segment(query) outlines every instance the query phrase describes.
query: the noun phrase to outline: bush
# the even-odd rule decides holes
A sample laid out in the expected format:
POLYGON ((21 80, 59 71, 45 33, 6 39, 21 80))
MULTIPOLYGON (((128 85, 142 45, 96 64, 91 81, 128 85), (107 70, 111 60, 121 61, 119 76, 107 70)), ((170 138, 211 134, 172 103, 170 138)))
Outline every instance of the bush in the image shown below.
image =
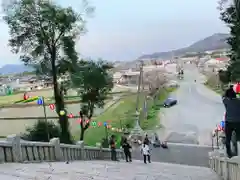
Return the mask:
POLYGON ((50 139, 56 137, 60 137, 60 129, 57 125, 50 121, 39 120, 33 125, 35 126, 26 129, 27 132, 22 136, 22 139, 30 141, 36 141, 45 142, 49 142, 50 139), (49 137, 48 135, 49 133, 49 137))

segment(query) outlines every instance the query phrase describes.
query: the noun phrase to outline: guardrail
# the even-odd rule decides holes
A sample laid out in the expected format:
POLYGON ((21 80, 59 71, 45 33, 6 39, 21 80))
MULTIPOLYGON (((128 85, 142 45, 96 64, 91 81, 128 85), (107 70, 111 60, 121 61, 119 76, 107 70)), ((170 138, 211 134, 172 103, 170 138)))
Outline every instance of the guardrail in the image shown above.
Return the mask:
MULTIPOLYGON (((60 143, 59 138, 54 138, 49 141, 51 142, 38 142, 24 141, 20 139, 20 136, 16 135, 12 135, 7 137, 6 141, 0 141, 0 162, 20 162, 18 163, 26 162, 59 161, 87 160, 110 159, 111 151, 109 148, 95 147, 84 146, 84 143, 81 141, 75 145, 63 144, 60 143)), ((117 149, 117 156, 120 160, 124 157, 123 150, 117 149)))
POLYGON ((221 153, 221 151, 214 151, 209 153, 209 164, 211 169, 215 171, 218 175, 219 176, 225 180, 239 180, 240 178, 240 156, 237 156, 230 159, 225 156, 224 149, 221 153))

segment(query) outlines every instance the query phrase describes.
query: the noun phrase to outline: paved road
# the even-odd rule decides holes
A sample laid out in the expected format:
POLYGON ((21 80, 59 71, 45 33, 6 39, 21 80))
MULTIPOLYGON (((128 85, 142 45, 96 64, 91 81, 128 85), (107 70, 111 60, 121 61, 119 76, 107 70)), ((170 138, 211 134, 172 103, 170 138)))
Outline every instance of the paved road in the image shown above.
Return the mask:
MULTIPOLYGON (((179 164, 189 165, 196 166, 208 167, 208 152, 212 151, 211 147, 194 145, 178 144, 169 144, 169 149, 157 148, 155 148, 151 147, 151 157, 153 161, 164 162, 179 164)), ((135 159, 142 160, 142 156, 140 152, 140 150, 135 150, 133 153, 133 158, 135 159)))
POLYGON ((166 137, 169 142, 180 143, 187 143, 205 145, 211 145, 210 133, 216 125, 218 123, 222 120, 224 112, 224 108, 221 102, 221 97, 214 92, 210 90, 202 84, 202 78, 195 67, 189 65, 185 69, 185 76, 184 80, 180 81, 179 80, 180 86, 179 90, 171 96, 175 97, 178 101, 178 105, 164 110, 162 114, 161 122, 166 129, 160 132, 159 133, 160 137, 166 137), (195 84, 194 79, 198 80, 195 84))
POLYGON ((9 163, 7 164, 0 164, 0 179, 13 180, 24 180, 28 179, 49 180, 89 180, 157 180, 185 180, 189 179, 194 180, 219 180, 218 176, 214 172, 207 168, 201 167, 195 167, 172 164, 154 162, 150 164, 145 164, 141 161, 134 161, 131 163, 122 162, 100 161, 75 161, 68 164, 62 162, 48 163, 22 164, 9 163))
MULTIPOLYGON (((176 163, 177 164, 183 164, 199 166, 208 166, 208 152, 212 150, 211 146, 211 141, 210 134, 212 130, 223 118, 224 108, 221 102, 221 97, 201 84, 202 78, 194 66, 189 65, 185 70, 185 79, 179 82, 181 87, 172 96, 178 99, 178 104, 175 106, 164 110, 162 114, 161 121, 165 128, 158 132, 160 139, 165 139, 173 144, 169 144, 169 149, 155 148, 152 149, 152 157, 155 161, 176 163), (181 144, 174 144, 179 142, 181 144), (196 84, 194 81, 196 79, 196 84), (192 145, 185 145, 190 144, 192 145)), ((133 152, 133 157, 137 159, 142 159, 139 149, 133 152)), ((171 69, 176 70, 172 66, 171 69)))

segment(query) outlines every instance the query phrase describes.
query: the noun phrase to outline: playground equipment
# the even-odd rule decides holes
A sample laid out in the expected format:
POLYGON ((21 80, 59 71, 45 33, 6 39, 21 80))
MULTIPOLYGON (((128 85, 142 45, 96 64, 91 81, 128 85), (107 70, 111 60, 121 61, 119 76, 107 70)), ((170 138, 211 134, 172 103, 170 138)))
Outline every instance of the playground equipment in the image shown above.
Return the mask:
POLYGON ((11 88, 11 87, 6 85, 2 85, 0 88, 0 95, 4 96, 5 95, 12 95, 13 93, 13 88, 11 88))
POLYGON ((30 97, 26 91, 23 95, 23 99, 19 100, 15 102, 14 103, 14 104, 21 103, 27 103, 39 100, 40 97, 38 96, 30 97))

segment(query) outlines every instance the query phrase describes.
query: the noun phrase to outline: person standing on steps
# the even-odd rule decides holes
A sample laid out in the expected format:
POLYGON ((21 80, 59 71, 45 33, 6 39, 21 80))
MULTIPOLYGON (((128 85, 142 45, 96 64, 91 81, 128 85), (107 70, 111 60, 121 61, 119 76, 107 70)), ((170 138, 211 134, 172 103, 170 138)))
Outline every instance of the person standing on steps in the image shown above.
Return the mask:
POLYGON ((130 162, 128 161, 132 162, 131 152, 131 148, 132 148, 130 144, 128 142, 126 137, 123 141, 122 146, 123 150, 124 148, 124 153, 126 158, 126 162, 130 162))
POLYGON ((225 131, 225 138, 226 136, 225 142, 227 154, 230 159, 233 156, 231 148, 232 132, 234 131, 236 132, 237 140, 238 142, 240 139, 240 113, 239 109, 240 105, 240 99, 238 98, 236 98, 236 94, 234 91, 232 86, 230 86, 230 88, 226 91, 224 96, 223 97, 223 103, 225 107, 226 111, 225 118, 225 123, 224 127, 225 131))
POLYGON ((237 98, 237 96, 235 92, 234 93, 233 85, 230 85, 229 87, 225 92, 223 96, 223 97, 232 98, 230 99, 234 98, 237 98))
POLYGON ((116 146, 115 136, 113 134, 110 139, 110 142, 109 142, 111 150, 111 160, 113 161, 117 161, 116 146))
POLYGON ((150 141, 147 134, 146 135, 144 141, 148 146, 150 143, 150 141))
POLYGON ((150 150, 149 146, 145 140, 144 142, 141 149, 141 152, 143 155, 145 165, 147 162, 146 160, 148 159, 148 162, 151 163, 150 156, 150 150))

